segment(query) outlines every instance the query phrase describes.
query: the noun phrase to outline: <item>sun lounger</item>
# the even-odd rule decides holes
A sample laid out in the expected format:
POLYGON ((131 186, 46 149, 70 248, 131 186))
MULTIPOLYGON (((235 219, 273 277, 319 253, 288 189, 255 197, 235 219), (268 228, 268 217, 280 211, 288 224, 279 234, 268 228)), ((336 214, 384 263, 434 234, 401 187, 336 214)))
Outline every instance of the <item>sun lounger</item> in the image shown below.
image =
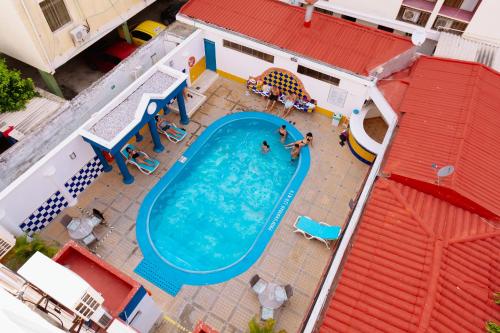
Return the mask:
POLYGON ((187 131, 181 128, 177 127, 175 123, 170 123, 170 128, 175 130, 175 131, 179 133, 175 135, 173 134, 168 132, 168 130, 164 130, 158 129, 158 132, 165 135, 169 141, 176 143, 181 141, 186 137, 187 133, 187 131))
POLYGON ((134 150, 135 150, 139 151, 133 145, 129 144, 127 144, 123 149, 122 147, 121 153, 125 158, 127 163, 133 164, 134 165, 143 173, 148 175, 155 171, 158 167, 160 163, 159 161, 151 158, 145 153, 141 152, 145 158, 149 159, 153 162, 153 166, 144 164, 142 163, 138 163, 135 159, 131 158, 129 158, 129 154, 126 150, 127 146, 134 150))
POLYGON ((322 242, 329 248, 328 241, 338 239, 341 231, 341 227, 337 226, 331 226, 323 222, 317 222, 306 216, 298 216, 295 222, 294 227, 297 229, 293 232, 298 232, 303 234, 307 239, 316 239, 322 242))

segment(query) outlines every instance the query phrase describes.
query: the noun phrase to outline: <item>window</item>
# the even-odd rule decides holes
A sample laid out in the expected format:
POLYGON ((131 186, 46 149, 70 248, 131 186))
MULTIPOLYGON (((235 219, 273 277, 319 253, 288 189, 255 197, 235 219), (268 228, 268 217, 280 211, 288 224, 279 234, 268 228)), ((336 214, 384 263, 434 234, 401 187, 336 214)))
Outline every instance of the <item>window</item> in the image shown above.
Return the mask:
POLYGON ((44 0, 39 3, 40 7, 51 30, 51 31, 55 31, 63 26, 67 23, 71 21, 71 19, 67 10, 64 0, 44 0))
POLYGON ((240 45, 236 43, 225 40, 223 40, 223 45, 224 47, 232 49, 242 53, 247 54, 271 63, 274 63, 274 56, 265 53, 260 51, 255 50, 245 46, 240 45))
POLYGON ((379 25, 376 27, 380 30, 392 33, 394 32, 394 29, 381 25, 379 25))
POLYGON ((356 22, 356 18, 349 16, 345 15, 341 15, 341 18, 348 21, 356 22))
POLYGON ((132 37, 135 38, 145 41, 149 41, 152 37, 152 36, 144 32, 137 30, 133 30, 131 33, 132 37))
POLYGON ((333 85, 338 86, 340 81, 339 79, 325 74, 311 69, 300 65, 298 67, 298 73, 306 75, 325 82, 329 83, 333 85))
POLYGON ((328 10, 316 7, 314 7, 314 9, 317 13, 318 12, 329 15, 333 15, 333 11, 328 10))

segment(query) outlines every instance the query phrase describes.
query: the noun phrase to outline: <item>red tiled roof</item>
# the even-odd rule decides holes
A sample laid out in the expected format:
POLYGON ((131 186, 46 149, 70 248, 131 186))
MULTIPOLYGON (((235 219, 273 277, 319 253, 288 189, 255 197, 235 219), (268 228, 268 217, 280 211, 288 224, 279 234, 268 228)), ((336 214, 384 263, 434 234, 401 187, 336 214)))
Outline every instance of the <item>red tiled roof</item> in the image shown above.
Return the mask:
POLYGON ((392 144, 383 170, 393 179, 437 196, 489 218, 500 217, 500 196, 498 192, 500 185, 500 165, 498 161, 500 154, 500 74, 480 64, 432 57, 421 57, 414 66, 408 79, 409 84, 399 108, 400 118, 397 132, 392 144), (431 167, 435 162, 439 167, 452 164, 456 171, 450 176, 442 179, 441 186, 436 186, 436 171, 431 167))
POLYGON ((311 27, 307 28, 303 26, 304 18, 304 9, 296 6, 291 6, 276 0, 233 0, 229 1, 213 0, 191 0, 181 8, 180 14, 256 39, 328 64, 333 66, 342 68, 359 74, 366 75, 373 69, 399 55, 413 46, 409 39, 342 19, 320 13, 314 13, 311 27))
POLYGON ((487 320, 500 320, 500 314, 492 299, 492 293, 500 290, 500 258, 500 232, 479 216, 427 194, 390 180, 378 179, 366 207, 356 237, 334 294, 327 306, 320 328, 320 333, 345 332, 389 332, 393 333, 408 332, 481 332, 487 320))

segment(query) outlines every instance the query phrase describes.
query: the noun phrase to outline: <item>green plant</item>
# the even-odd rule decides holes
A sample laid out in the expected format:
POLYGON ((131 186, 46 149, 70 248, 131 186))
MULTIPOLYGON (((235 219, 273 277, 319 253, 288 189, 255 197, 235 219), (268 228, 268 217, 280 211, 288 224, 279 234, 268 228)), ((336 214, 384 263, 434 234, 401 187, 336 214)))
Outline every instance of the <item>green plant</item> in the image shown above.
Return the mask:
POLYGON ((495 323, 491 321, 487 321, 489 322, 486 322, 486 331, 489 333, 500 333, 500 326, 495 323))
POLYGON ((7 254, 2 260, 2 263, 13 271, 17 271, 32 255, 38 251, 49 257, 53 256, 58 252, 58 248, 52 245, 47 243, 37 235, 35 234, 31 241, 30 241, 26 235, 20 236, 16 238, 16 244, 7 254))
POLYGON ((34 87, 33 81, 29 78, 25 79, 21 78, 21 73, 17 70, 12 70, 8 68, 4 59, 0 59, 0 113, 17 111, 25 107, 26 103, 32 98, 38 95, 34 87))
MULTIPOLYGON (((274 329, 275 323, 274 319, 270 319, 262 323, 260 323, 254 318, 248 323, 249 328, 249 332, 252 333, 275 333, 274 329)), ((281 330, 276 333, 286 333, 286 331, 285 330, 281 330)))

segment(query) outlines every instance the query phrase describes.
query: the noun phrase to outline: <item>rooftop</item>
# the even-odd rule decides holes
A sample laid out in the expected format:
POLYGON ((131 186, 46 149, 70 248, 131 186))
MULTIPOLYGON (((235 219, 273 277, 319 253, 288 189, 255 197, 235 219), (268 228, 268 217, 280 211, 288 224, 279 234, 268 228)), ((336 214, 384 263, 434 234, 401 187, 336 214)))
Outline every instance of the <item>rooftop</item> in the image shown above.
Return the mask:
POLYGON ((499 321, 500 316, 492 299, 492 294, 500 289, 500 274, 498 270, 498 254, 500 250, 500 231, 480 216, 412 188, 390 180, 378 179, 366 207, 350 254, 347 259, 337 287, 325 311, 320 332, 448 332, 478 332, 484 329, 485 322, 489 320, 499 321))
MULTIPOLYGON (((164 314, 189 330, 193 329, 198 320, 202 320, 220 332, 245 333, 249 320, 259 313, 260 308, 258 298, 249 286, 249 280, 255 274, 275 283, 292 285, 294 294, 287 306, 277 314, 277 327, 292 332, 298 331, 308 307, 315 297, 315 292, 322 275, 333 253, 320 242, 308 240, 293 231, 293 224, 298 215, 307 215, 334 225, 344 225, 350 213, 349 202, 361 188, 369 168, 354 157, 347 147, 341 147, 336 143, 340 129, 332 128, 330 119, 316 113, 310 114, 295 112, 290 117, 303 134, 312 129, 315 138, 309 173, 260 259, 246 272, 224 283, 202 286, 184 285, 177 295, 173 297, 139 276, 133 271, 144 257, 137 245, 135 225, 138 210, 148 192, 179 158, 194 140, 214 121, 225 115, 246 110, 264 110, 267 101, 254 94, 249 94, 245 85, 219 77, 206 91, 207 100, 191 118, 191 122, 185 127, 189 134, 182 142, 175 144, 162 137, 165 151, 161 153, 154 153, 150 136, 144 136, 144 140, 137 144, 139 148, 161 162, 159 169, 148 177, 134 168, 129 169, 135 178, 134 185, 124 185, 117 169, 101 174, 79 197, 79 206, 86 208, 96 208, 103 212, 107 223, 114 228, 110 234, 108 227, 101 225, 95 228, 96 237, 102 239, 94 249, 101 258, 137 280, 152 293, 153 298, 162 308, 164 314)), ((42 231, 42 237, 64 244, 70 236, 56 219, 42 231)), ((81 213, 74 207, 68 207, 63 214, 77 216, 81 213)), ((173 332, 176 328, 166 325, 156 332, 173 332)), ((170 113, 167 117, 177 118, 178 114, 170 113)), ((375 124, 377 119, 369 119, 375 124)))
POLYGON ((378 66, 385 63, 413 47, 411 41, 407 38, 320 13, 314 13, 311 28, 304 27, 304 9, 296 6, 292 6, 276 0, 256 0, 252 1, 242 0, 225 1, 213 0, 191 0, 179 11, 182 15, 220 27, 278 47, 325 63, 329 65, 347 70, 360 75, 367 75, 378 66))
POLYGON ((114 267, 83 248, 70 240, 56 255, 53 259, 56 262, 72 271, 82 278, 104 297, 104 307, 114 316, 118 316, 124 309, 139 288, 140 284, 114 267))
POLYGON ((405 183, 425 192, 431 192, 455 204, 471 210, 488 218, 498 217, 500 213, 500 198, 498 191, 500 180, 497 176, 498 170, 498 163, 495 157, 500 155, 500 138, 497 133, 500 126, 500 73, 476 63, 422 56, 413 67, 406 81, 406 91, 401 95, 402 100, 398 109, 400 119, 397 131, 383 169, 391 178, 405 183), (452 164, 456 170, 452 175, 442 179, 439 187, 436 183, 436 171, 431 167, 434 163, 441 167, 452 164))

